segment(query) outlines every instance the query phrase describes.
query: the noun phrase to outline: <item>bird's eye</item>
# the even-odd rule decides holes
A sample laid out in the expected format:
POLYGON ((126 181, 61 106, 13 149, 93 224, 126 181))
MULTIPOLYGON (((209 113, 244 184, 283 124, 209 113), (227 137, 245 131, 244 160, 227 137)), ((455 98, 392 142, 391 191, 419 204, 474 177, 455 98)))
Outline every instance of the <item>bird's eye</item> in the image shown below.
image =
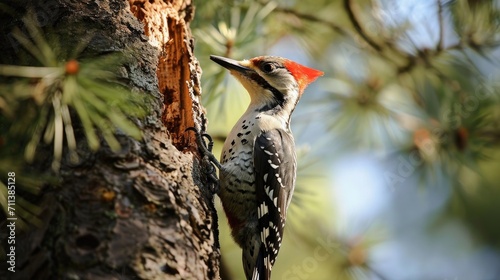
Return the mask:
POLYGON ((274 71, 277 68, 275 64, 273 63, 267 62, 269 63, 266 63, 262 64, 261 69, 262 71, 266 73, 270 73, 274 71))

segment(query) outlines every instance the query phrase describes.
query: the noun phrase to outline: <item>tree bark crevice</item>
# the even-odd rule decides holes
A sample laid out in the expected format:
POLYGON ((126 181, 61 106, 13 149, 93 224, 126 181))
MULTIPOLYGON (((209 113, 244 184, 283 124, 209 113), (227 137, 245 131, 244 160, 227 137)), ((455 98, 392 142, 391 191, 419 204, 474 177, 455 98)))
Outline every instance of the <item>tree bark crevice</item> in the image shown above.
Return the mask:
POLYGON ((162 121, 169 133, 174 146, 181 150, 188 149, 195 152, 195 140, 193 135, 184 131, 189 127, 197 127, 204 131, 206 127, 206 119, 199 98, 201 94, 200 83, 201 68, 193 53, 192 37, 186 21, 192 19, 193 10, 191 1, 164 1, 160 0, 148 1, 129 0, 131 12, 144 24, 144 31, 151 45, 158 48, 160 52, 158 58, 157 74, 160 92, 163 96, 163 102, 162 121))

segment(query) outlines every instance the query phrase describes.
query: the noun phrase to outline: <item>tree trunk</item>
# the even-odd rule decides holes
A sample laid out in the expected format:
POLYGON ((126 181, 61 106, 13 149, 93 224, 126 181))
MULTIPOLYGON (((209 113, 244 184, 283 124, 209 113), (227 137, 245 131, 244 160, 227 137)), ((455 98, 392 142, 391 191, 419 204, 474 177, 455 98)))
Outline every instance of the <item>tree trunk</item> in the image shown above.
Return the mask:
MULTIPOLYGON (((27 1, 34 9, 45 31, 65 38, 63 48, 72 48, 80 43, 83 38, 91 38, 84 53, 88 57, 116 51, 132 51, 135 60, 127 62, 121 71, 131 89, 153 96, 148 116, 140 123, 144 136, 141 142, 119 133, 117 137, 123 149, 114 154, 103 140, 97 153, 89 151, 82 130, 76 132, 81 163, 76 165, 63 161, 60 173, 60 185, 47 187, 39 201, 44 208, 41 218, 45 225, 16 235, 16 273, 7 272, 4 260, 1 265, 0 278, 25 279, 219 279, 219 267, 220 257, 218 239, 217 218, 213 203, 213 195, 207 187, 207 180, 198 157, 193 135, 185 132, 185 128, 195 126, 204 130, 206 122, 200 102, 200 68, 193 54, 193 41, 188 25, 195 11, 191 0, 104 0, 88 0, 78 1, 53 0, 48 1, 27 1)), ((42 163, 33 166, 37 170, 46 171, 46 164, 42 163)), ((2 234, 2 245, 7 244, 2 234)))

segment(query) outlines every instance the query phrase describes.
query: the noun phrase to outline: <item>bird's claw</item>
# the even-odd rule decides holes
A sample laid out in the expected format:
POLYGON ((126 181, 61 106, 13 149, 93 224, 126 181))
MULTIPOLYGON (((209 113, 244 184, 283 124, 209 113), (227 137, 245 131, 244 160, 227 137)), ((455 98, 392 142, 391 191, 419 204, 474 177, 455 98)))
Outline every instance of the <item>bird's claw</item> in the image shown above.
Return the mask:
POLYGON ((219 181, 216 174, 216 168, 221 168, 221 165, 212 153, 214 143, 212 138, 209 134, 205 133, 200 133, 196 128, 192 127, 188 127, 185 131, 193 131, 196 136, 196 140, 198 148, 201 154, 204 168, 204 172, 208 177, 211 182, 210 188, 213 193, 217 193, 219 189, 219 181), (209 143, 207 145, 206 139, 209 143))

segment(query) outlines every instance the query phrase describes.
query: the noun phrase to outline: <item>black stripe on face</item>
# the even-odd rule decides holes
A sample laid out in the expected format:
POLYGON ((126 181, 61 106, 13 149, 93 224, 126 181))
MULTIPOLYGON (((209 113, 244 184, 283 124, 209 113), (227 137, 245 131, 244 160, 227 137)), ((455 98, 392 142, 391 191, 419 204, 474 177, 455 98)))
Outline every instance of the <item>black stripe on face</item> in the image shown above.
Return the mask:
POLYGON ((273 94, 274 100, 277 102, 274 104, 268 104, 260 110, 265 111, 277 107, 275 106, 279 106, 283 107, 285 100, 284 94, 282 93, 277 89, 272 86, 263 78, 256 72, 252 70, 252 71, 253 72, 249 73, 249 77, 263 88, 268 90, 273 94))

